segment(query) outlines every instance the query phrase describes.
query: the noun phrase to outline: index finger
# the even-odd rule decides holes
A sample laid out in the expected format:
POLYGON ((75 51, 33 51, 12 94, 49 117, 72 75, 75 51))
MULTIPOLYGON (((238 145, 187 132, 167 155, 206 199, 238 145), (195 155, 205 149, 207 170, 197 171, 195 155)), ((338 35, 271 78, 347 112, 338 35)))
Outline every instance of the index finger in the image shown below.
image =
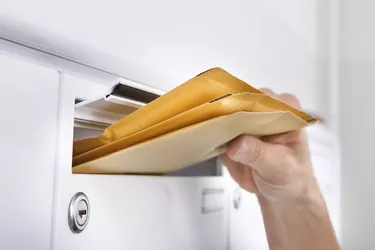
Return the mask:
POLYGON ((279 95, 274 96, 276 97, 275 98, 295 108, 300 109, 301 109, 301 104, 298 98, 291 94, 287 93, 283 93, 279 95))

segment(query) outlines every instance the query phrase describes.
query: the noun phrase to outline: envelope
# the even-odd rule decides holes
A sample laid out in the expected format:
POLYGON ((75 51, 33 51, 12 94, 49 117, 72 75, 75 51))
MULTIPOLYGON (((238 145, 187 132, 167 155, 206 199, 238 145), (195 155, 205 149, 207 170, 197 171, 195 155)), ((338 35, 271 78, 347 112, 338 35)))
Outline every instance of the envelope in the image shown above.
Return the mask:
POLYGON ((269 135, 292 131, 316 123, 316 119, 310 115, 273 98, 237 78, 220 68, 213 68, 198 75, 107 128, 102 135, 74 142, 73 149, 73 173, 132 173, 161 174, 171 172, 208 159, 216 156, 225 151, 225 144, 239 135, 248 134, 259 136, 269 135))
POLYGON ((73 156, 75 156, 104 145, 111 142, 147 128, 183 112, 220 97, 231 93, 233 94, 246 92, 253 93, 262 93, 254 88, 220 68, 215 68, 206 71, 191 79, 160 97, 133 113, 125 117, 116 123, 108 127, 100 137, 90 138, 80 141, 74 142, 73 152, 73 156))

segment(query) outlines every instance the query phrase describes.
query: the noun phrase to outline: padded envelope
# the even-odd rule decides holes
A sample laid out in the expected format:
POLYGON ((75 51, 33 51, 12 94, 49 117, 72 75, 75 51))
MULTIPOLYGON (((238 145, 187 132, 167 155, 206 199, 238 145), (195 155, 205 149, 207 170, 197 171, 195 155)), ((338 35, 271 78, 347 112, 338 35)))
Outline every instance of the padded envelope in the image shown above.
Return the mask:
POLYGON ((249 112, 240 112, 217 118, 179 130, 150 141, 142 143, 124 150, 116 152, 108 156, 97 159, 77 166, 73 168, 73 173, 118 173, 128 173, 161 174, 171 172, 219 155, 225 151, 225 144, 229 141, 242 134, 251 134, 257 136, 269 135, 296 130, 307 125, 307 122, 288 112, 253 113, 249 112))
POLYGON ((251 93, 263 93, 252 87, 243 81, 237 78, 220 68, 213 68, 202 73, 197 76, 192 78, 143 107, 110 126, 105 130, 103 134, 97 137, 86 139, 74 142, 73 156, 76 156, 112 142, 135 133, 166 120, 172 117, 196 107, 212 100, 231 93, 233 94, 246 92, 251 93))

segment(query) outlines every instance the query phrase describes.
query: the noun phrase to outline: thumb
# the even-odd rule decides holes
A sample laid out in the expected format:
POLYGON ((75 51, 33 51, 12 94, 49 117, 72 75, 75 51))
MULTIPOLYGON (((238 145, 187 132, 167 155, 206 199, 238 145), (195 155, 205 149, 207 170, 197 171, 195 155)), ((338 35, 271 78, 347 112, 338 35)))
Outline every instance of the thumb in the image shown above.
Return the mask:
POLYGON ((227 155, 231 160, 242 163, 256 171, 263 179, 276 184, 281 184, 286 182, 285 178, 288 177, 288 172, 293 169, 292 167, 296 165, 296 161, 290 149, 280 144, 274 144, 260 140, 259 138, 252 136, 240 136, 228 146, 227 155))

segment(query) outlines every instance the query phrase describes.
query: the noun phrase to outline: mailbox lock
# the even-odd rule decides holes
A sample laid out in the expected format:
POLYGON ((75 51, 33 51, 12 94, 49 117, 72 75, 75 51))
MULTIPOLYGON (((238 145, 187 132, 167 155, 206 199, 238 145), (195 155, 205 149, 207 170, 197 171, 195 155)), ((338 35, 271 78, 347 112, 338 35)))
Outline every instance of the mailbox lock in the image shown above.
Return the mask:
POLYGON ((87 197, 84 193, 80 192, 74 195, 71 200, 69 207, 68 216, 68 220, 70 228, 74 233, 79 233, 83 231, 86 227, 89 219, 90 211, 90 206, 89 201, 87 197))

